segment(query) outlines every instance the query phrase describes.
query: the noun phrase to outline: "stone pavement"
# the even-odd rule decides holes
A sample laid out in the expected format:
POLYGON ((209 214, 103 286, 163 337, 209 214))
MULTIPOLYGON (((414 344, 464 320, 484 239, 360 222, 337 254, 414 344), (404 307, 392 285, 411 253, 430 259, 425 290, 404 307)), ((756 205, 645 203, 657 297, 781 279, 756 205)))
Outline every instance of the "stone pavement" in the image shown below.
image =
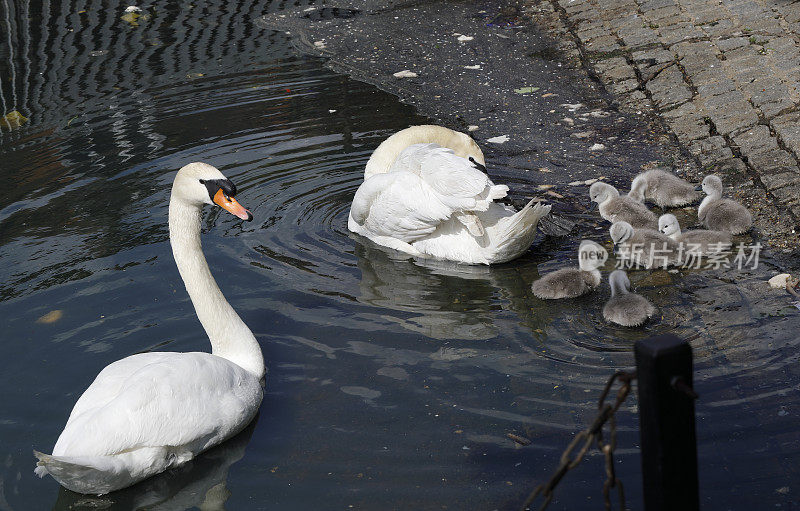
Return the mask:
POLYGON ((588 67, 619 100, 621 108, 638 113, 655 113, 695 159, 697 177, 710 172, 720 173, 727 185, 735 186, 735 194, 755 210, 764 235, 782 238, 781 245, 798 247, 797 233, 800 222, 800 43, 800 2, 776 0, 526 0, 526 11, 561 41, 562 50, 588 67))

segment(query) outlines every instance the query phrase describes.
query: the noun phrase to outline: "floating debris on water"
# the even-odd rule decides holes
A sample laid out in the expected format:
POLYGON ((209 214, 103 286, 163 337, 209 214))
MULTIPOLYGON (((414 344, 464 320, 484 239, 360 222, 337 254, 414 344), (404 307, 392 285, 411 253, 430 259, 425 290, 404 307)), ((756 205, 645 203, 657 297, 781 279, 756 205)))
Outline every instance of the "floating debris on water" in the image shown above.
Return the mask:
POLYGON ((23 116, 18 110, 14 110, 3 116, 0 120, 0 128, 16 129, 20 127, 29 120, 28 118, 23 116))
POLYGON ((119 18, 126 22, 132 27, 139 27, 139 21, 144 21, 148 20, 150 16, 147 14, 141 14, 142 10, 141 8, 132 5, 127 7, 124 12, 126 12, 119 18))
POLYGON ((49 312, 36 320, 37 323, 46 324, 50 324, 55 322, 59 320, 63 317, 63 311, 58 309, 49 312))
POLYGON ((418 76, 415 72, 408 70, 403 70, 393 74, 394 77, 399 78, 413 78, 418 76))
POLYGON ((203 77, 204 75, 204 73, 187 73, 186 76, 186 78, 190 79, 194 79, 203 77))

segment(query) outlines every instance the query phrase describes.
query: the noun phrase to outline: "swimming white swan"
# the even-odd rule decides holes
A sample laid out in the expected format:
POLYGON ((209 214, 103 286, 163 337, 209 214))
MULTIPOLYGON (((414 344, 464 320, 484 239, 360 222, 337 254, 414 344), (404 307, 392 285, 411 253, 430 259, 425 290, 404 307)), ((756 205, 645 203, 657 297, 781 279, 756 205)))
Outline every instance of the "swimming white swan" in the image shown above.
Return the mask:
POLYGON ((202 252, 200 233, 201 209, 204 204, 216 204, 242 219, 251 220, 253 216, 233 198, 237 189, 218 169, 203 163, 191 163, 179 170, 173 184, 169 207, 169 231, 173 255, 197 315, 211 342, 212 353, 149 352, 133 355, 108 365, 77 401, 51 455, 33 451, 39 460, 35 472, 41 477, 49 473, 64 487, 80 493, 103 494, 123 488, 168 469, 182 464, 241 431, 255 416, 263 396, 262 379, 266 371, 261 350, 253 334, 225 299, 210 272, 202 252))
POLYGON ((631 185, 631 192, 627 195, 651 199, 661 208, 670 207, 679 207, 694 203, 699 199, 699 194, 695 189, 695 185, 687 182, 677 176, 662 169, 652 169, 636 176, 631 185))
POLYGON ((598 269, 605 261, 607 256, 606 250, 593 241, 583 240, 579 248, 579 268, 564 268, 554 271, 543 276, 532 284, 532 293, 540 299, 552 299, 573 298, 581 296, 591 291, 601 283, 601 275, 598 269))
POLYGON ((601 182, 594 182, 589 189, 590 200, 599 205, 599 210, 601 217, 613 223, 624 221, 629 223, 636 228, 658 229, 657 217, 641 202, 643 198, 635 193, 629 196, 620 196, 619 191, 612 185, 601 182))
POLYGON ((355 193, 348 221, 348 230, 366 237, 376 243, 419 257, 431 257, 473 264, 490 264, 506 262, 523 254, 534 240, 539 219, 549 213, 550 206, 531 201, 518 212, 494 201, 506 197, 508 186, 494 184, 485 173, 484 158, 476 143, 466 135, 438 126, 426 125, 410 127, 391 136, 374 151, 365 168, 365 180, 355 193))
POLYGON ((612 295, 603 308, 603 316, 607 321, 627 327, 633 327, 640 326, 656 313, 656 308, 651 302, 641 295, 630 292, 630 282, 624 270, 616 270, 609 275, 609 281, 612 295))
POLYGON ((707 175, 702 182, 702 189, 707 195, 703 200, 698 208, 698 217, 701 223, 709 229, 716 231, 725 231, 734 234, 741 234, 749 230, 752 225, 752 215, 743 205, 733 200, 722 198, 723 186, 721 179, 714 175, 707 175))

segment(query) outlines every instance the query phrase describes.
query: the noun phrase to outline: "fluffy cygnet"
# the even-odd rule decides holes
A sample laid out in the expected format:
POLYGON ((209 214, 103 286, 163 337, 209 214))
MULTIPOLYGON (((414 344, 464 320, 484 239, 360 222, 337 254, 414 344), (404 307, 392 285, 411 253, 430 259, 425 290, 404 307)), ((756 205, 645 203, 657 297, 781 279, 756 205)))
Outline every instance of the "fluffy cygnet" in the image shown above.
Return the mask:
POLYGON ((600 284, 601 276, 598 267, 604 263, 607 257, 607 253, 604 248, 592 241, 583 240, 579 249, 579 268, 563 268, 545 275, 532 284, 532 293, 539 298, 546 299, 574 298, 588 293, 600 284))
POLYGON ((630 195, 651 199, 661 208, 670 207, 678 207, 694 203, 698 200, 700 195, 694 185, 662 169, 652 169, 636 176, 632 182, 630 195))
POLYGON ((601 216, 612 223, 624 221, 637 228, 657 229, 657 217, 642 203, 634 196, 620 196, 618 190, 608 183, 596 182, 590 186, 589 194, 592 201, 598 203, 601 216))
POLYGON ((689 257, 723 253, 727 251, 731 248, 731 233, 723 231, 701 230, 694 230, 682 232, 677 218, 671 214, 664 214, 659 219, 659 230, 663 233, 683 246, 681 253, 684 259, 689 257))
POLYGON ((656 307, 643 296, 630 292, 630 282, 624 270, 615 270, 609 277, 609 282, 611 289, 612 295, 603 308, 603 316, 608 321, 626 327, 633 327, 641 325, 656 313, 656 307))
POLYGON ((640 266, 646 268, 665 267, 678 261, 679 246, 676 241, 658 231, 650 229, 635 229, 627 222, 615 222, 609 230, 612 240, 618 249, 618 258, 635 266, 640 266))
POLYGON ((698 209, 698 217, 701 223, 710 230, 729 232, 733 234, 741 234, 749 230, 752 225, 752 215, 744 206, 734 200, 722 198, 723 185, 721 179, 714 175, 709 175, 702 181, 702 189, 707 195, 701 203, 698 209))

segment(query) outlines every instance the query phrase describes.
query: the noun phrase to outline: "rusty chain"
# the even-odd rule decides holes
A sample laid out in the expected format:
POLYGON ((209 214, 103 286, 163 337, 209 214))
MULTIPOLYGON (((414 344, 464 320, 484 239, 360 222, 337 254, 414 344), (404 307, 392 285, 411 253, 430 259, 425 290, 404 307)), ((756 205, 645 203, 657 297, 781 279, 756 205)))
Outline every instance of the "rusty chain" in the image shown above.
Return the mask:
POLYGON ((604 456, 606 477, 603 487, 605 510, 610 511, 612 506, 610 493, 613 488, 617 489, 621 511, 625 510, 624 490, 622 482, 616 477, 613 459, 613 453, 616 448, 616 423, 615 414, 630 393, 631 383, 636 377, 636 371, 617 371, 608 380, 598 400, 598 414, 590 426, 576 435, 561 455, 560 463, 548 482, 538 485, 525 501, 522 507, 523 511, 529 510, 536 499, 541 496, 543 500, 539 511, 545 510, 553 498, 553 491, 568 471, 574 469, 582 460, 594 442, 599 450, 604 456), (605 401, 616 381, 620 381, 620 385, 613 405, 605 401), (603 428, 608 423, 608 442, 604 439, 603 428), (573 451, 580 445, 578 452, 573 456, 573 451))

